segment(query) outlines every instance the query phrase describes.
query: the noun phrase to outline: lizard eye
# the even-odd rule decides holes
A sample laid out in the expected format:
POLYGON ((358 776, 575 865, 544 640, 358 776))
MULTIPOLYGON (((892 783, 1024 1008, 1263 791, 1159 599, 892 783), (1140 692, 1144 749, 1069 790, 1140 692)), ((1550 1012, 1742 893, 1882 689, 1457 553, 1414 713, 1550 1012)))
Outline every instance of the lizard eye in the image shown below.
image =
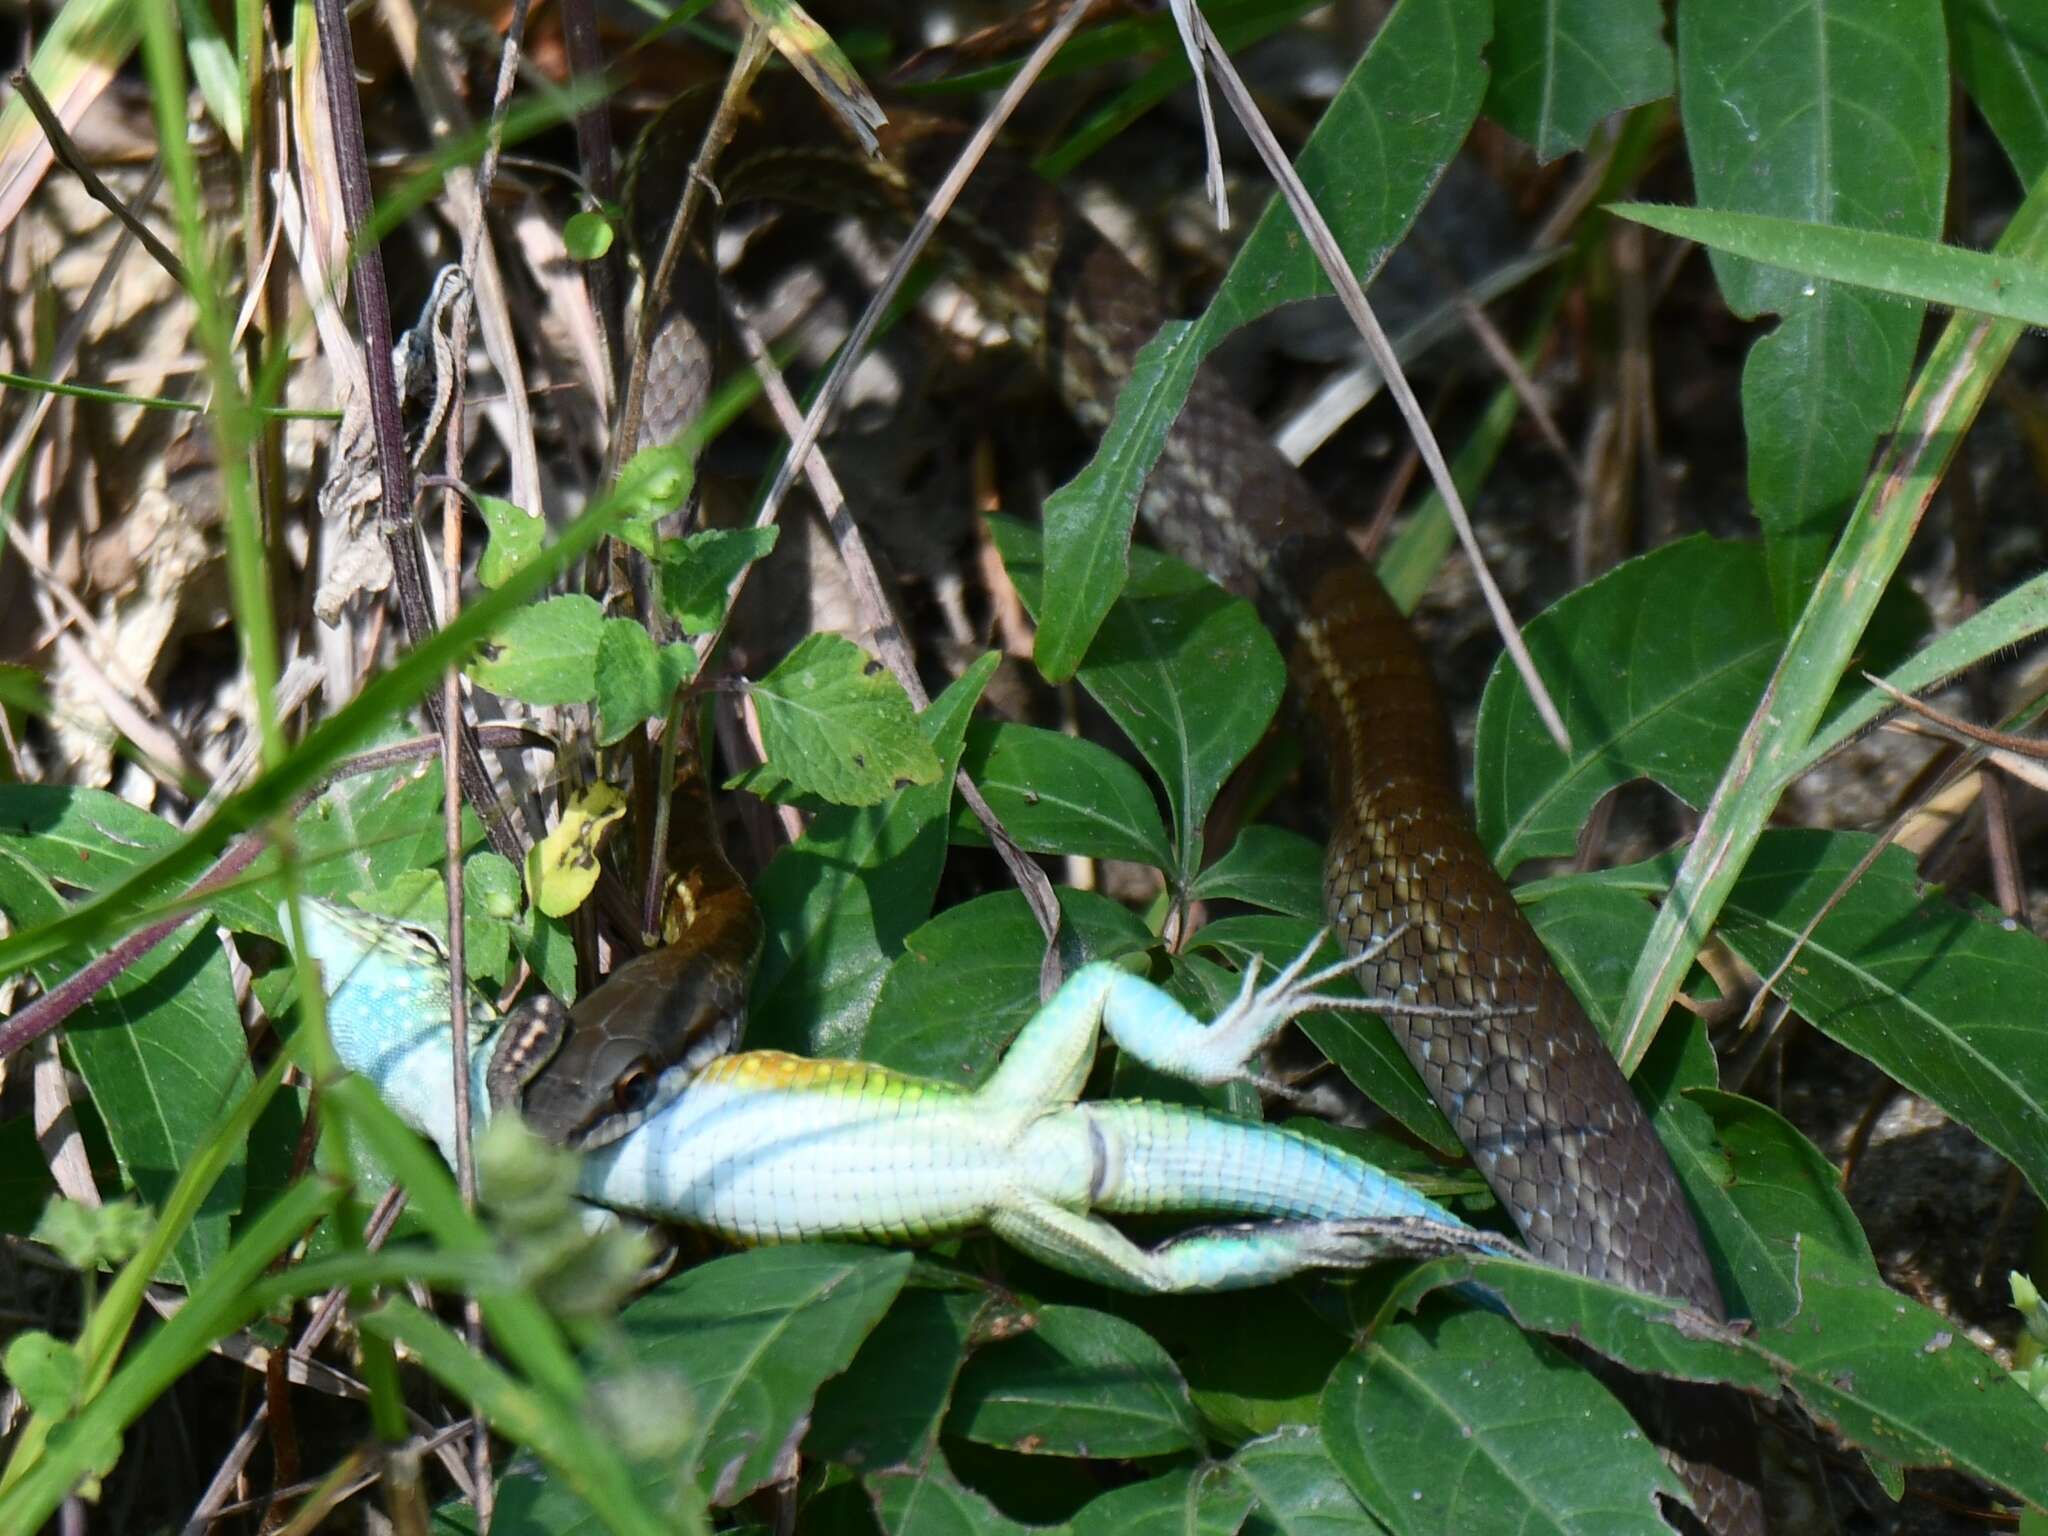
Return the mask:
POLYGON ((612 1096, 616 1109, 630 1113, 642 1110, 650 1103, 657 1085, 657 1074, 649 1070, 644 1063, 637 1063, 620 1075, 614 1082, 612 1096))

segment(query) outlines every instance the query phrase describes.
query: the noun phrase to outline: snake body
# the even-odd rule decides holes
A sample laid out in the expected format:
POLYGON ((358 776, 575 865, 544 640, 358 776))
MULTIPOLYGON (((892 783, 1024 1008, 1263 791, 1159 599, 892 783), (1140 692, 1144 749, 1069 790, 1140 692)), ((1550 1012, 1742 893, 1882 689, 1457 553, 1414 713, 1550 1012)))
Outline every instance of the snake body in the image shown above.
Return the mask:
MULTIPOLYGON (((1425 1083, 1532 1249, 1562 1267, 1726 1314, 1699 1230, 1672 1164, 1628 1082, 1479 842, 1464 809, 1441 699, 1415 633, 1300 473, 1274 449, 1262 424, 1212 379, 1198 378, 1141 498, 1140 515, 1160 545, 1251 601, 1288 644, 1290 679, 1325 748, 1333 824, 1325 867, 1326 911, 1348 949, 1357 954, 1398 927, 1406 932, 1362 981, 1388 996, 1424 1004, 1500 1005, 1484 1022, 1388 1016, 1425 1083)), ((1028 172, 985 166, 950 217, 944 245, 961 279, 1032 351, 1082 426, 1104 427, 1134 356, 1164 320, 1150 287, 1119 249, 1028 172)), ((952 122, 893 111, 881 160, 868 162, 838 146, 804 87, 768 80, 718 179, 726 204, 761 195, 844 211, 851 201, 900 221, 915 213, 962 141, 952 122)), ((1675 1452, 1709 1529, 1732 1534, 1763 1530, 1746 1405, 1726 1391, 1678 1387, 1662 1393, 1657 1436, 1675 1452)), ((695 150, 688 114, 649 135, 670 134, 659 160, 681 170, 695 150)))

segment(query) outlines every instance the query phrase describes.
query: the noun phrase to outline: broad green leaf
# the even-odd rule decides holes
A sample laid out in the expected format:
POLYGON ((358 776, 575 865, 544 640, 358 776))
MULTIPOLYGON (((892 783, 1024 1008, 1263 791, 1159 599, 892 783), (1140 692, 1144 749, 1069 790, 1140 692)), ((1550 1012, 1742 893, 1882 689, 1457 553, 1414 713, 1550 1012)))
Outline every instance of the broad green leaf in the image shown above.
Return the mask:
POLYGON ((947 1434, 1032 1455, 1123 1458, 1189 1451, 1201 1446, 1201 1431, 1184 1380, 1166 1353, 1142 1329, 1118 1316, 1077 1307, 1050 1305, 1039 1308, 1037 1329, 978 1352, 962 1372, 946 1427, 947 1434))
POLYGON ((595 691, 601 725, 600 744, 612 745, 645 721, 665 715, 679 688, 694 676, 697 660, 693 647, 680 643, 658 647, 642 625, 626 618, 606 619, 600 635, 595 667, 595 691))
POLYGON ((1321 917, 1323 848, 1299 834, 1261 824, 1244 827, 1230 848, 1197 876, 1189 892, 1192 900, 1238 900, 1301 919, 1321 917))
POLYGON ((692 1458, 699 1484, 713 1505, 730 1505, 783 1474, 782 1460, 808 1421, 816 1393, 824 1382, 844 1370, 896 1296, 911 1266, 911 1255, 837 1243, 760 1248, 712 1261, 673 1280, 627 1308, 619 1321, 640 1364, 676 1372, 695 1398, 700 1429, 692 1458))
POLYGON ((1684 1187, 1713 1264, 1718 1289, 1731 1316, 1781 1322, 1797 1305, 1796 1295, 1787 1294, 1783 1249, 1797 1230, 1771 1225, 1770 1217, 1795 1209, 1793 1200, 1775 1208, 1746 1201, 1742 1178, 1778 1178, 1796 1183, 1805 1210, 1818 1216, 1815 1231, 1836 1232, 1838 1214, 1856 1226, 1838 1196, 1831 1210, 1822 1192, 1839 1182, 1822 1158, 1810 1161, 1793 1150, 1814 1151, 1786 1126, 1790 1139, 1772 1147, 1777 1156, 1768 1165, 1753 1160, 1738 1174, 1704 1101, 1715 1098, 1717 1062, 1703 1025, 1695 1019, 1667 1025, 1631 1082, 1642 1101, 1684 1187))
POLYGON ((2048 272, 2018 260, 1940 242, 1790 218, 1716 209, 1616 203, 1608 211, 1665 232, 1759 264, 1866 288, 1898 298, 1930 302, 2039 327, 2048 324, 2048 272))
POLYGON ((1569 856, 1593 807, 1609 789, 1648 776, 1696 808, 1707 802, 1782 647, 1783 636, 1769 620, 1769 594, 1762 553, 1756 546, 1694 537, 1630 560, 1565 598, 1526 625, 1525 640, 1570 732, 1574 755, 1564 758, 1536 716, 1526 687, 1512 664, 1496 664, 1482 702, 1475 744, 1475 819, 1481 838, 1502 869, 1511 870, 1528 858, 1569 856))
POLYGON ((1777 1354, 1808 1414, 1858 1447, 1900 1464, 1959 1468, 2017 1492, 2037 1508, 2048 1508, 2048 1409, 2031 1397, 1995 1359, 1979 1350, 1952 1320, 1884 1285, 1859 1262, 1845 1258, 1820 1240, 1802 1243, 1798 1279, 1804 1307, 1790 1325, 1761 1333, 1758 1346, 1777 1354))
MULTIPOLYGON (((1369 281, 1408 227, 1475 119, 1488 76, 1483 56, 1493 22, 1487 0, 1400 0, 1298 156, 1297 167, 1360 281, 1369 281)), ((1194 333, 1167 329, 1147 349, 1124 395, 1144 402, 1138 409, 1122 400, 1072 498, 1048 504, 1046 567, 1061 604, 1041 616, 1035 656, 1049 678, 1064 679, 1079 663, 1118 590, 1139 491, 1156 458, 1163 424, 1175 416, 1203 358, 1235 329, 1285 303, 1330 292, 1291 212, 1277 195, 1268 205, 1194 333)))
MULTIPOLYGON (((1167 873, 1182 884, 1200 865, 1200 828, 1221 785, 1263 735, 1284 686, 1284 667, 1274 643, 1250 605, 1228 595, 1183 565, 1148 551, 1133 551, 1131 584, 1103 619, 1076 677, 1134 743, 1164 783, 1173 818, 1177 860, 1167 873)), ((991 531, 1027 606, 1043 616, 1047 575, 1034 561, 1040 547, 1036 532, 1005 520, 990 520, 991 531)))
MULTIPOLYGON (((1212 1441, 1247 1441, 1287 1426, 1313 1422, 1330 1372, 1352 1347, 1353 1335, 1314 1287, 1285 1285, 1182 1299, 1164 1305, 1145 1299, 1130 1306, 1180 1366, 1212 1441)), ((1297 1120, 1288 1127, 1312 1134, 1335 1130, 1321 1122, 1297 1120)))
POLYGON ((749 691, 758 709, 767 767, 777 782, 841 805, 869 806, 902 789, 937 782, 941 764, 919 730, 914 710, 901 685, 877 661, 840 636, 820 632, 807 637, 749 691))
MULTIPOLYGON (((1154 792, 1135 769, 1107 749, 1077 737, 1013 722, 979 721, 970 726, 963 765, 1012 839, 1031 852, 1126 860, 1165 869, 1172 861, 1154 792)), ((987 834, 965 805, 955 808, 953 835, 955 842, 986 846, 987 834)))
MULTIPOLYGON (((95 894, 131 874, 152 855, 179 842, 178 833, 162 818, 148 813, 107 792, 90 788, 24 783, 0 784, 0 848, 52 881, 95 894)), ((278 936, 274 904, 236 888, 209 894, 207 904, 235 929, 278 936)), ((184 893, 183 885, 161 885, 151 893, 166 901, 184 893)))
POLYGON ((1717 1138, 1734 1172, 1725 1197, 1742 1222, 1738 1229, 1710 1210, 1703 1211, 1715 1242, 1727 1253, 1738 1296, 1748 1304, 1748 1315, 1767 1328, 1787 1325, 1799 1310, 1798 1259, 1801 1244, 1821 1241, 1874 1277, 1877 1270, 1867 1240, 1841 1189, 1842 1175, 1830 1160, 1778 1113, 1744 1096, 1701 1088, 1689 1096, 1712 1115, 1717 1138))
MULTIPOLYGON (((1021 893, 1002 890, 958 904, 911 932, 885 979, 865 1031, 844 1042, 851 1054, 903 1071, 971 1088, 985 1080, 1024 1024, 1039 1011, 1044 939, 1021 893)), ((1093 893, 1060 888, 1061 932, 1073 946, 1060 957, 1068 974, 1089 961, 1145 952, 1155 939, 1129 909, 1093 893)))
POLYGON ((886 1536, 1044 1536, 1043 1528, 1024 1524, 1000 1512, 985 1494, 963 1484, 942 1455, 935 1454, 929 1466, 910 1472, 885 1472, 869 1478, 875 1517, 886 1536))
POLYGON ((863 1471, 920 1470, 935 1453, 940 1428, 958 1374, 971 1349, 985 1338, 1025 1324, 1022 1313, 992 1293, 913 1290, 905 1293, 870 1335, 845 1373, 823 1387, 803 1448, 806 1456, 839 1461, 863 1471))
POLYGON ((600 604, 583 594, 565 594, 510 613, 495 629, 465 670, 472 679, 488 689, 539 707, 587 702, 595 692, 595 661, 603 620, 600 604))
MULTIPOLYGON (((448 938, 446 878, 440 868, 422 868, 404 872, 386 885, 349 890, 348 900, 359 909, 426 932, 445 949, 448 938)), ((465 883, 465 969, 470 978, 508 979, 510 975, 510 925, 506 919, 489 915, 465 883)), ((496 855, 490 855, 492 874, 486 877, 492 888, 501 890, 511 867, 496 855)), ((518 877, 514 872, 508 876, 517 907, 518 877)))
POLYGON ((718 628, 727 610, 727 589, 734 578, 751 563, 765 557, 774 547, 780 530, 772 525, 766 528, 710 529, 683 538, 664 541, 661 549, 660 584, 663 607, 688 633, 703 634, 718 628))
POLYGON ((1489 56, 1494 75, 1486 98, 1486 113, 1530 145, 1543 163, 1584 147, 1594 126, 1612 114, 1671 93, 1674 84, 1672 57, 1663 37, 1663 14, 1657 0, 1533 0, 1496 8, 1496 33, 1489 56))
POLYGON ((480 494, 473 499, 486 525, 489 540, 478 564, 477 577, 483 587, 495 589, 540 548, 546 532, 546 520, 503 498, 480 494))
MULTIPOLYGON (((1865 1251, 1861 1231, 1840 1192, 1840 1176, 1823 1154, 1781 1118, 1748 1099, 1716 1091, 1716 1060, 1701 1023, 1691 1020, 1668 1023, 1633 1078, 1705 1232, 1722 1292, 1733 1313, 1767 1323, 1783 1322, 1798 1307, 1791 1244, 1799 1233, 1819 1234, 1845 1254, 1865 1251)), ((1634 869, 1542 882, 1527 913, 1602 1032, 1613 1038, 1631 957, 1639 953, 1653 917, 1647 897, 1662 894, 1673 861, 1669 855, 1634 869)))
POLYGON ((1291 1426, 1240 1447, 1227 1466, 1257 1498, 1245 1530, 1246 1536, 1375 1536, 1385 1528, 1372 1518, 1346 1484, 1316 1427, 1307 1424, 1291 1426))
MULTIPOLYGON (((1890 848, 1832 909, 1777 986, 1808 1021, 1956 1119, 2017 1165, 2038 1193, 2048 1188, 2048 943, 1983 909, 1965 910, 1923 887, 1908 853, 1890 848)), ((1767 975, 1870 845, 1862 834, 1781 829, 1760 839, 1720 918, 1719 934, 1748 963, 1767 975)))
POLYGON ((1431 1312, 1381 1326, 1333 1375, 1323 1398, 1322 1433, 1330 1455, 1360 1500, 1389 1530, 1409 1536, 1592 1530, 1665 1536, 1655 1495, 1678 1486, 1634 1421, 1594 1378, 1541 1339, 1526 1335, 1508 1320, 1484 1311, 1431 1312))
POLYGON ((2024 185, 2048 171, 2048 14, 2033 0, 1947 0, 1946 13, 1955 71, 1994 132, 2024 185))
POLYGON ((1543 883, 1540 900, 1530 901, 1524 894, 1526 916, 1605 1040, 1614 1045, 1619 1011, 1624 1000, 1632 964, 1651 925, 1652 911, 1639 893, 1585 879, 1566 878, 1543 883))
MULTIPOLYGON (((1865 1259, 1843 1257, 1818 1233, 1799 1233, 1795 1285, 1800 1310, 1785 1323, 1747 1333, 1676 1315, 1671 1303, 1579 1276, 1510 1260, 1435 1261, 1404 1276, 1385 1305, 1375 1339, 1392 1337, 1386 1324, 1393 1311, 1431 1289, 1468 1278, 1500 1300, 1521 1327, 1575 1340, 1638 1371, 1736 1383, 1753 1392, 1771 1391, 1774 1379, 1790 1388, 1810 1414, 1854 1445, 1901 1465, 1955 1467, 1976 1473, 2048 1508, 2048 1468, 2039 1451, 2048 1440, 2048 1413, 2000 1365, 1961 1335, 1951 1320, 1885 1286, 1865 1259)), ((1325 1428, 1351 1475, 1326 1411, 1325 1428)))
POLYGON ((901 792, 872 809, 832 808, 814 818, 804 837, 778 855, 754 886, 767 933, 749 1002, 749 1044, 824 1056, 857 1056, 877 990, 909 933, 928 917, 946 855, 946 830, 956 769, 968 720, 997 663, 992 653, 979 660, 926 709, 916 724, 939 759, 941 771, 932 783, 901 792))
MULTIPOLYGON (((1867 0, 1847 7, 1824 0, 1688 0, 1677 12, 1681 107, 1697 199, 1706 206, 1933 238, 1940 234, 1947 179, 1949 95, 1940 0, 1867 0)), ((1754 345, 1743 375, 1743 416, 1749 444, 1749 492, 1769 541, 1773 593, 1782 621, 1796 615, 1861 487, 1880 436, 1893 429, 1920 328, 1921 307, 1716 254, 1714 267, 1730 309, 1745 320, 1773 312, 1782 323, 1754 345)))
POLYGON ((0 1120, 0 1231, 13 1236, 26 1236, 57 1189, 38 1144, 33 1117, 26 1114, 0 1120))
POLYGON ((1129 1484, 1097 1497, 1077 1512, 1069 1528, 1074 1536, 1213 1536, 1233 1536, 1244 1523, 1254 1495, 1222 1466, 1181 1467, 1149 1480, 1129 1484))
MULTIPOLYGON (((202 916, 140 958, 66 1022, 64 1038, 70 1061, 85 1080, 113 1145, 123 1182, 154 1209, 161 1209, 181 1170, 191 1164, 231 1098, 249 1091, 252 1078, 226 956, 210 921, 202 916)), ((239 1160, 210 1191, 194 1222, 181 1234, 162 1278, 189 1288, 200 1280, 228 1247, 230 1221, 242 1207, 244 1183, 239 1160)), ((16 929, 51 920, 62 914, 65 905, 43 875, 22 858, 19 843, 0 844, 0 906, 16 929)), ((36 971, 46 985, 73 972, 87 957, 74 953, 55 957, 36 971)))

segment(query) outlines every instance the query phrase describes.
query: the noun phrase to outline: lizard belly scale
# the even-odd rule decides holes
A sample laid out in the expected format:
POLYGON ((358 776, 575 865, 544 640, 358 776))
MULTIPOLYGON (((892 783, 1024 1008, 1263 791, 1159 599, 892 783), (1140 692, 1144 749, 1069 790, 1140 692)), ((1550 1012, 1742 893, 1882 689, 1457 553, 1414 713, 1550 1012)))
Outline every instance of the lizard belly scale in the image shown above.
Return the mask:
POLYGON ((1010 1138, 968 1094, 945 1084, 914 1078, 865 1063, 815 1060, 763 1050, 722 1058, 700 1074, 684 1097, 632 1136, 587 1158, 579 1189, 604 1204, 693 1222, 746 1242, 774 1242, 826 1237, 914 1240, 975 1225, 1001 1200, 1015 1165, 1010 1138))

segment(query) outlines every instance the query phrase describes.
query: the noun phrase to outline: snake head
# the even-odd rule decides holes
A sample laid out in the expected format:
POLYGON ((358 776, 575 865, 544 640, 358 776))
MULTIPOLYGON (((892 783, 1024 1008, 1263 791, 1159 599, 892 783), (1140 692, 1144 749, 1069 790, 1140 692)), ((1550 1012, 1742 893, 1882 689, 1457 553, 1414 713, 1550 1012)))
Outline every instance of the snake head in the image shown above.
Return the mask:
POLYGON ((621 1138, 673 1102, 704 1067, 737 1046, 745 1020, 745 977, 726 961, 687 946, 674 946, 644 954, 620 967, 567 1013, 557 1041, 538 1046, 518 1098, 520 1111, 535 1132, 562 1145, 590 1151, 621 1138))

